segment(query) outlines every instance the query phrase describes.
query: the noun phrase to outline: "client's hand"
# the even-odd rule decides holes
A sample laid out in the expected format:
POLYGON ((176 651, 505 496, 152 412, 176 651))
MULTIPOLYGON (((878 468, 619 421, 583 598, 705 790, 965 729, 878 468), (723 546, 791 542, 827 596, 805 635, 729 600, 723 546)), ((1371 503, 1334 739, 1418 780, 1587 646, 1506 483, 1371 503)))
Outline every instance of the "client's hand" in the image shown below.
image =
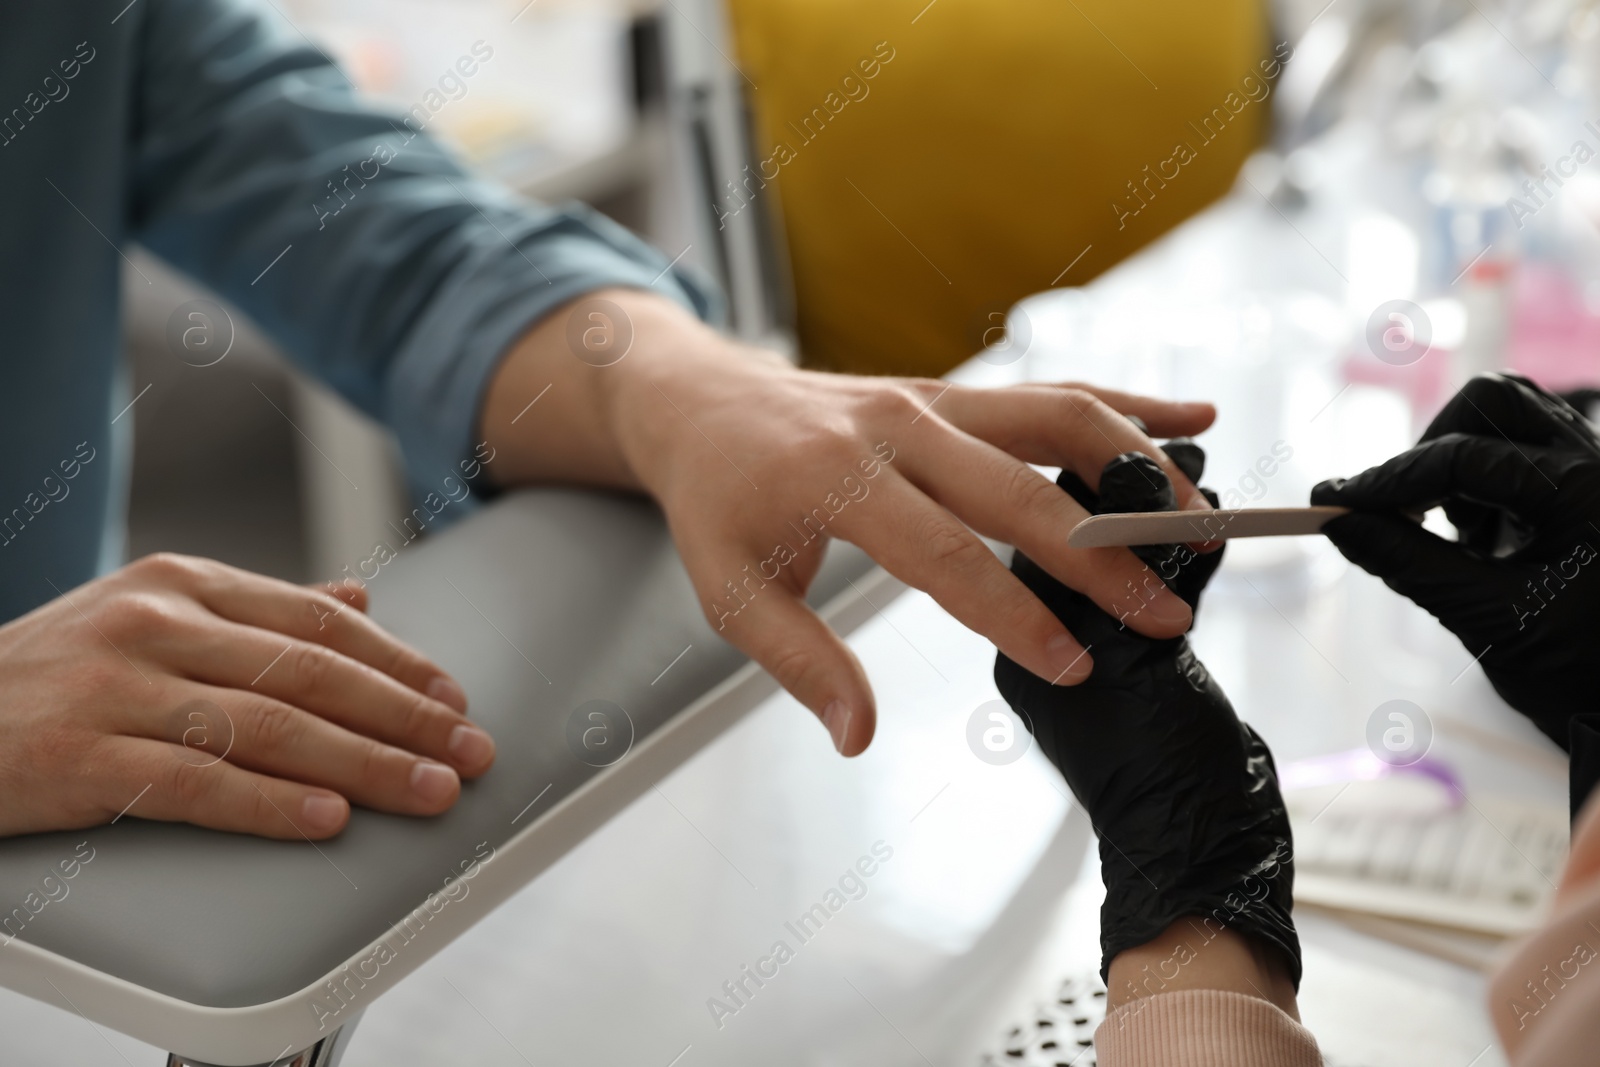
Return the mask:
MULTIPOLYGON (((1293 990, 1300 978, 1299 944, 1290 916, 1292 877, 1291 835, 1270 752, 1253 730, 1243 723, 1183 637, 1156 639, 1142 636, 1056 580, 1019 551, 1012 566, 1018 577, 1094 652, 1097 670, 1075 688, 1054 687, 1000 654, 994 672, 1000 692, 1032 729, 1046 755, 1059 768, 1096 827, 1107 894, 1102 913, 1103 970, 1115 974, 1112 959, 1141 946, 1171 947, 1134 978, 1138 995, 1198 984, 1184 979, 1255 953, 1277 976, 1276 989, 1239 989, 1293 1009, 1293 990)), ((1143 455, 1130 452, 1111 461, 1102 474, 1098 497, 1074 474, 1065 471, 1057 482, 1090 512, 1174 510, 1173 488, 1159 467, 1143 455)), ((1223 553, 1199 554, 1185 546, 1136 548, 1135 553, 1193 608, 1223 553)), ((1198 481, 1205 457, 1192 442, 1173 442, 1165 450, 1191 480, 1198 481)), ((1123 996, 1122 981, 1108 979, 1114 1003, 1123 996)))
POLYGON ((200 559, 157 554, 80 587, 0 628, 0 835, 93 826, 125 814, 290 839, 330 837, 345 825, 350 801, 393 812, 423 816, 448 809, 459 795, 459 777, 480 775, 494 759, 493 742, 463 717, 465 697, 440 668, 389 635, 364 615, 367 594, 352 585, 334 589, 339 598, 200 559))
POLYGON ((1574 715, 1597 710, 1594 664, 1600 645, 1600 563, 1600 438, 1574 409, 1524 378, 1485 374, 1468 382, 1431 423, 1417 447, 1350 479, 1325 482, 1313 489, 1312 503, 1353 507, 1357 511, 1329 522, 1323 530, 1344 555, 1429 611, 1462 640, 1502 697, 1566 749, 1574 715), (1407 517, 1441 504, 1460 535, 1456 542, 1440 538, 1407 517))

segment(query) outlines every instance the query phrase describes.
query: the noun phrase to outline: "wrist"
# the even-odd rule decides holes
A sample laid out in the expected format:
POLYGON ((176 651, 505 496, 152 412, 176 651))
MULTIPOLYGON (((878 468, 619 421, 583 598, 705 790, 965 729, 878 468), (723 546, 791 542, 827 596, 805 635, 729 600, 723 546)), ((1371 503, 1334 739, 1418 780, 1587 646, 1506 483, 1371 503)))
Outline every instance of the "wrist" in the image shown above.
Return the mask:
POLYGON ((1299 1021, 1296 995, 1287 960, 1277 948, 1257 938, 1230 929, 1208 930, 1202 917, 1195 916, 1177 920, 1150 941, 1117 954, 1108 967, 1108 1010, 1147 996, 1183 990, 1208 989, 1240 993, 1268 1001, 1299 1021))
POLYGON ((647 488, 643 466, 651 457, 651 434, 659 435, 662 407, 672 412, 652 383, 681 370, 696 349, 719 337, 688 311, 666 297, 640 290, 604 289, 585 293, 538 319, 509 349, 489 381, 479 421, 480 435, 501 455, 491 475, 502 486, 549 483, 583 484, 623 489, 647 488))
POLYGON ((736 404, 749 376, 794 369, 774 353, 736 343, 673 302, 654 294, 634 291, 616 291, 600 295, 616 303, 627 317, 634 336, 631 349, 602 379, 599 401, 602 416, 627 467, 638 486, 658 494, 673 471, 693 468, 677 461, 683 444, 697 450, 705 446, 703 414, 708 408, 736 404))
POLYGON ((613 291, 596 295, 614 302, 623 312, 632 340, 627 354, 598 377, 600 418, 604 421, 636 482, 647 486, 653 469, 670 446, 672 435, 666 421, 667 414, 683 421, 672 409, 674 378, 695 374, 700 351, 708 345, 723 342, 718 334, 681 306, 654 294, 635 291, 613 291))

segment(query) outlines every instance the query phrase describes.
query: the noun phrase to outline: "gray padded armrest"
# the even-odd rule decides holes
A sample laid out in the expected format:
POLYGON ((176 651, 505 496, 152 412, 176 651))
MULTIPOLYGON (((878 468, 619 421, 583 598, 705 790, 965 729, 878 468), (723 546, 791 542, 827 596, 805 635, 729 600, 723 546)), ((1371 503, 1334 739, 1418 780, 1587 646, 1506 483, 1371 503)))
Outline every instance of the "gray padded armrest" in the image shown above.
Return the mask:
MULTIPOLYGON (((601 820, 690 753, 640 763, 634 757, 665 724, 737 674, 746 663, 707 626, 658 512, 636 498, 544 489, 512 495, 383 567, 370 584, 373 617, 432 656, 464 684, 472 716, 497 738, 499 761, 483 779, 465 785, 460 802, 444 816, 420 820, 357 809, 346 832, 328 843, 277 842, 131 818, 89 831, 37 835, 0 841, 0 908, 13 909, 85 840, 95 853, 69 883, 70 893, 29 916, 17 939, 99 973, 194 1005, 226 1009, 265 1004, 312 988, 391 929, 473 859, 531 828, 595 776, 648 777, 609 790, 601 820), (567 743, 567 719, 578 705, 593 698, 611 701, 627 710, 637 732, 632 754, 602 771, 581 763, 567 743)), ((452 900, 452 922, 436 922, 385 978, 410 970, 515 887, 452 900)), ((822 605, 873 569, 864 554, 836 544, 813 590, 813 603, 822 605)), ((42 995, 13 948, 1 950, 0 984, 42 995)), ((537 873, 582 838, 569 828, 520 868, 537 873)), ((98 1020, 133 1032, 122 1012, 98 1020)))

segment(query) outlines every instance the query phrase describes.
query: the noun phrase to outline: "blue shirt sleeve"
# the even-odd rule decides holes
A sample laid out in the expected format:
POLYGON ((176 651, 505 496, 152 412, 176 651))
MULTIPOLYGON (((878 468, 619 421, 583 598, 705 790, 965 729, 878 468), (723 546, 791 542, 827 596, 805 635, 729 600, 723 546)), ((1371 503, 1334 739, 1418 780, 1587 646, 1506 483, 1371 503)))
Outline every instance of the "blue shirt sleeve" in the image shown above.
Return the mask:
POLYGON ((138 50, 129 216, 133 232, 146 247, 240 306, 302 366, 394 430, 415 492, 432 490, 470 454, 483 394, 495 366, 510 344, 538 318, 584 292, 612 285, 657 290, 710 319, 720 314, 716 296, 625 229, 579 204, 557 209, 538 205, 471 175, 405 116, 360 99, 327 56, 280 19, 239 0, 149 0, 138 50))

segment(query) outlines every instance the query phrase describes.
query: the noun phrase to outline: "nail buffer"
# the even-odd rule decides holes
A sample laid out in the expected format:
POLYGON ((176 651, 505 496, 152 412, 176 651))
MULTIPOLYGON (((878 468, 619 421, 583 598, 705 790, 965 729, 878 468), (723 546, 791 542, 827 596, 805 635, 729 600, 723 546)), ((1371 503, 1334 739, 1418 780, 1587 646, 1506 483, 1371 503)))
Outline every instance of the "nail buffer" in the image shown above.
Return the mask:
POLYGON ((1314 506, 1309 507, 1196 510, 1144 513, 1109 513, 1086 518, 1069 531, 1068 546, 1076 548, 1205 542, 1242 537, 1301 535, 1318 533, 1326 522, 1349 511, 1342 507, 1314 506))

